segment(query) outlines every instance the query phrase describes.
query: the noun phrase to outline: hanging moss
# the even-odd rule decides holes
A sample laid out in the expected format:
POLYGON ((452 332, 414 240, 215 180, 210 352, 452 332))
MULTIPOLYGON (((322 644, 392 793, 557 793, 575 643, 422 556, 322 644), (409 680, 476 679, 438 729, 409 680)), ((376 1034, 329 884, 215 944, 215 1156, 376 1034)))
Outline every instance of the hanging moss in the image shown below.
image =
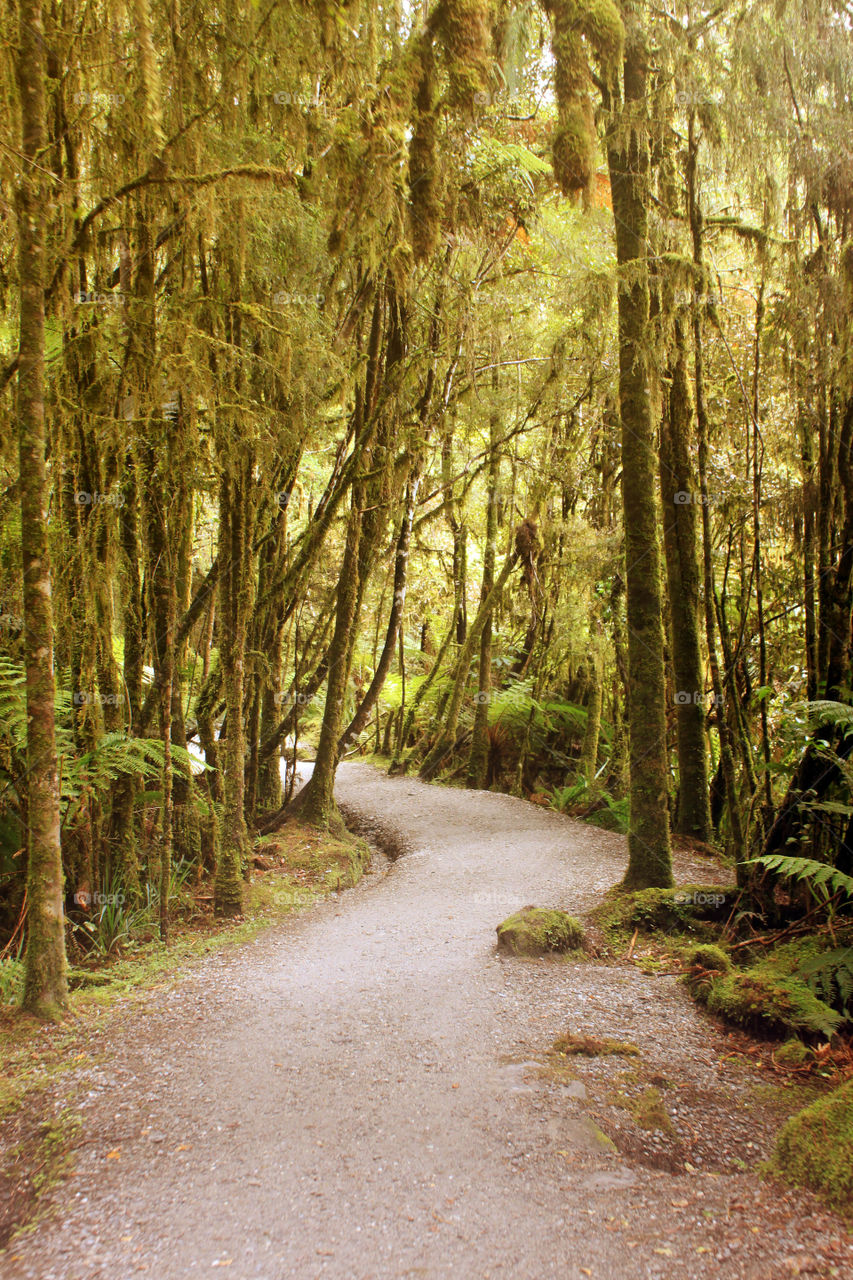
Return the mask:
POLYGON ((617 7, 612 0, 585 0, 584 4, 577 6, 578 14, 577 22, 582 33, 592 46, 604 66, 612 66, 620 57, 624 43, 625 31, 623 22, 617 7))
POLYGON ((594 0, 581 4, 573 0, 543 0, 543 6, 552 19, 552 50, 555 62, 555 88, 558 110, 558 123, 552 146, 552 156, 555 176, 564 195, 588 189, 593 174, 596 143, 596 133, 591 99, 592 83, 589 62, 590 53, 598 59, 605 77, 611 78, 623 46, 624 28, 618 10, 611 0, 594 0))
POLYGON ((570 106, 561 116, 561 122, 552 142, 552 160, 555 176, 563 194, 567 195, 587 189, 591 180, 594 166, 594 152, 595 142, 591 122, 591 113, 585 104, 577 103, 570 106))
POLYGON ((444 50, 449 80, 448 102, 452 107, 473 109, 477 94, 487 90, 491 69, 491 55, 490 6, 482 0, 445 0, 435 10, 431 25, 444 50))
POLYGON ((422 47, 420 79, 415 100, 415 116, 409 154, 409 213, 411 242, 415 260, 421 261, 429 257, 435 248, 439 234, 441 208, 437 188, 437 122, 435 84, 435 61, 431 42, 425 41, 422 47))

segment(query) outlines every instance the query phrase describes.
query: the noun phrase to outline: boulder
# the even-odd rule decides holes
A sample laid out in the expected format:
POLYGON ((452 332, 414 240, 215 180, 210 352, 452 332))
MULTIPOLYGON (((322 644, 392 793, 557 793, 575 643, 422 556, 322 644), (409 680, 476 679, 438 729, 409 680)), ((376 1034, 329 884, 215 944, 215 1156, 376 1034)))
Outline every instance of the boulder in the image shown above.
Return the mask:
POLYGON ((527 906, 497 926, 498 947, 515 955, 528 956, 538 956, 555 952, 564 952, 582 949, 585 939, 585 931, 581 922, 561 910, 527 906))

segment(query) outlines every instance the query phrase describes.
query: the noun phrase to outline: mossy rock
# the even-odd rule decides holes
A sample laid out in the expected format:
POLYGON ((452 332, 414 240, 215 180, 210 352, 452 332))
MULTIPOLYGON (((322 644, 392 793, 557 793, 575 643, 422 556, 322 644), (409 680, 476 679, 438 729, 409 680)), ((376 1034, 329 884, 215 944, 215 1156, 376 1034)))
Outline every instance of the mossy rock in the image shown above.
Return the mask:
POLYGON ((770 1170, 789 1184, 808 1187, 823 1198, 831 1207, 849 1212, 853 1211, 853 1081, 849 1081, 838 1089, 816 1101, 788 1120, 780 1132, 770 1170))
POLYGON ((790 1066, 800 1066, 812 1057, 811 1049, 797 1037, 792 1037, 784 1042, 775 1052, 775 1060, 783 1065, 790 1066))
POLYGON ((732 966, 728 954, 718 946, 711 944, 694 944, 685 950, 683 958, 689 970, 685 979, 687 985, 694 998, 704 1000, 711 983, 714 979, 714 975, 724 975, 730 973, 732 966))
POLYGON ((779 1035, 792 1033, 829 1039, 843 1021, 842 1016, 816 997, 803 981, 792 975, 781 975, 765 963, 741 972, 732 972, 713 980, 707 987, 700 987, 696 994, 710 1012, 751 1031, 779 1035))
POLYGON ((619 892, 614 894, 599 913, 600 924, 607 930, 628 933, 636 929, 643 933, 665 932, 670 933, 697 933, 707 936, 709 923, 724 921, 730 914, 734 891, 730 886, 704 885, 689 885, 676 888, 651 888, 628 894, 619 892))
POLYGON ((516 955, 536 956, 556 952, 566 952, 582 948, 585 940, 585 931, 580 921, 560 910, 527 906, 497 926, 498 947, 516 955))
POLYGON ((717 971, 724 974, 730 972, 732 967, 728 954, 721 947, 711 944, 697 944, 689 947, 684 954, 685 963, 692 969, 699 968, 710 971, 717 971))

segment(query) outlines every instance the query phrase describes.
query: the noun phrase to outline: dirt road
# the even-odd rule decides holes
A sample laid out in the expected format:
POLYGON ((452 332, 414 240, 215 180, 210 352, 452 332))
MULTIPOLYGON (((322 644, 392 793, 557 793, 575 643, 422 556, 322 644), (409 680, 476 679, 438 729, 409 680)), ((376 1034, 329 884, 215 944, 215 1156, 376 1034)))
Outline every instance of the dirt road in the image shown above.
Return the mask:
POLYGON ((495 924, 526 902, 583 911, 623 874, 624 840, 504 796, 437 788, 348 764, 340 770, 338 795, 349 811, 407 852, 392 865, 249 945, 201 962, 175 990, 159 992, 105 1036, 101 1061, 76 1079, 84 1121, 74 1174, 57 1193, 56 1212, 0 1260, 0 1273, 9 1280, 185 1279, 222 1273, 234 1280, 407 1277, 522 1278, 756 1277, 853 1275, 853 1256, 836 1220, 819 1212, 810 1198, 765 1187, 749 1168, 766 1152, 774 1126, 753 1074, 726 1060, 727 1039, 693 1008, 675 977, 645 976, 633 967, 504 959, 495 950, 495 924), (565 1029, 632 1040, 640 1058, 591 1060, 573 1073, 550 1070, 543 1055, 565 1029), (660 1129, 636 1123, 629 1099, 656 1088, 670 1117, 660 1129))

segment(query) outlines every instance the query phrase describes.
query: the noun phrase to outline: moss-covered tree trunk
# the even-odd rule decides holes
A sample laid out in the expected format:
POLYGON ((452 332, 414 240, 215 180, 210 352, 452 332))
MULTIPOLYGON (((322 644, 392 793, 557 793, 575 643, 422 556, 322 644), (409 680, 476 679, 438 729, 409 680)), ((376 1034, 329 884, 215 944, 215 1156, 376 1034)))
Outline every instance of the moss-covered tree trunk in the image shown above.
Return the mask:
POLYGON ((603 692, 601 672, 595 658, 590 655, 590 677, 589 692, 586 707, 587 715, 581 749, 579 764, 579 772, 589 783, 595 778, 602 716, 603 692))
POLYGON ((621 420, 623 505, 626 549, 626 583, 630 701, 629 740, 630 796, 629 864, 623 884, 630 889, 672 885, 667 788, 668 767, 666 738, 664 641, 656 485, 657 460, 649 380, 650 353, 647 224, 649 149, 646 109, 648 54, 644 36, 635 17, 627 36, 624 63, 624 100, 612 112, 607 142, 618 264, 619 395, 621 420))
POLYGON ((45 461, 45 246, 48 197, 41 160, 45 141, 45 94, 44 41, 40 0, 20 0, 16 71, 21 107, 23 169, 17 195, 20 319, 17 414, 23 571, 27 717, 28 929, 23 1004, 29 1012, 52 1019, 60 1015, 67 1002, 58 768, 54 702, 54 637, 51 575, 48 554, 47 487, 45 461))
POLYGON ((443 724, 434 744, 423 761, 419 772, 422 779, 429 780, 433 778, 454 746, 456 731, 473 653, 482 633, 483 627, 498 602, 511 573, 518 560, 518 551, 513 551, 507 558, 491 590, 481 602, 476 615, 469 629, 457 660, 455 678, 447 703, 443 724))
MULTIPOLYGON (((480 789, 486 785, 489 757, 488 717, 491 689, 492 639, 492 618, 490 613, 484 622, 480 640, 478 670, 478 687, 467 780, 469 787, 480 789)), ((490 449, 487 485, 486 542, 484 553, 480 602, 487 598, 494 584, 498 527, 498 489, 501 455, 497 445, 500 427, 499 415, 495 411, 490 418, 490 449)), ((496 390, 496 378, 493 382, 493 390, 496 390)))
POLYGON ((705 633, 717 719, 720 748, 720 764, 727 797, 733 851, 740 867, 743 856, 743 832, 738 801, 732 735, 725 705, 724 688, 717 652, 714 607, 715 586, 713 569, 708 480, 709 446, 709 429, 705 389, 704 337, 701 300, 704 284, 704 230, 697 186, 698 142, 694 115, 691 111, 688 142, 687 175, 688 217, 692 239, 695 274, 692 313, 700 501, 702 516, 703 582, 705 633))
POLYGON ((345 732, 341 736, 338 749, 338 757, 342 756, 348 745, 355 740, 365 727, 392 665, 398 636, 401 632, 407 580, 410 539, 419 481, 415 476, 408 485, 404 511, 396 546, 393 585, 393 599, 384 642, 370 685, 345 732))
POLYGON ((301 812, 305 820, 326 829, 334 814, 334 780, 338 757, 339 743, 344 725, 345 700, 350 668, 351 640, 356 623, 359 594, 359 550, 362 521, 359 485, 354 488, 347 526, 346 541, 338 584, 335 626, 330 647, 326 702, 313 772, 305 788, 301 802, 301 812))
POLYGON ((220 590, 219 619, 220 664, 226 711, 223 763, 223 811, 214 888, 214 907, 217 914, 227 916, 241 913, 243 903, 243 870, 250 853, 244 806, 245 774, 245 737, 243 717, 246 640, 252 601, 252 510, 253 464, 245 449, 236 463, 228 457, 226 448, 220 460, 223 471, 220 483, 220 547, 223 553, 219 579, 220 590))
POLYGON ((696 539, 696 500, 699 495, 691 461, 690 439, 693 416, 692 398, 687 366, 686 337, 682 318, 675 316, 675 340, 668 395, 661 421, 660 475, 669 604, 672 633, 672 664, 675 689, 679 786, 675 828, 679 833, 707 842, 711 835, 710 799, 706 734, 705 680, 701 642, 701 582, 696 539))

